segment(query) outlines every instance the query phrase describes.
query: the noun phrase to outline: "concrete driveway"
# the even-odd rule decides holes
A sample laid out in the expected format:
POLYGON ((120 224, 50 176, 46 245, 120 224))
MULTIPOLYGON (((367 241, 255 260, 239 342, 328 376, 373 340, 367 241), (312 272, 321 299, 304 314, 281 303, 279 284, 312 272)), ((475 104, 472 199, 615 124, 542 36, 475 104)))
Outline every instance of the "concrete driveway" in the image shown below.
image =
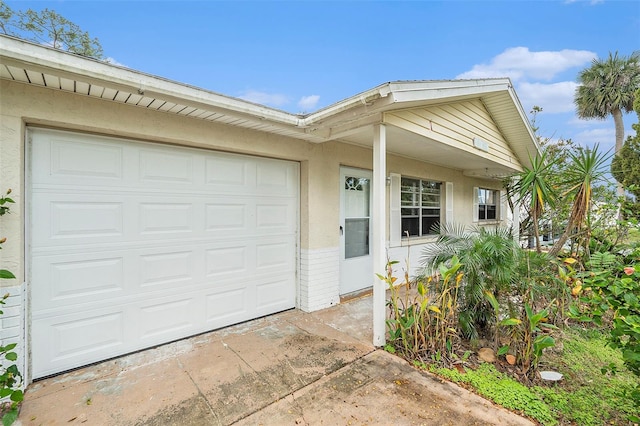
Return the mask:
POLYGON ((294 310, 208 333, 36 382, 27 389, 19 420, 22 425, 275 425, 534 425, 530 421, 507 411, 463 389, 415 369, 402 359, 372 347, 371 297, 364 297, 329 309, 309 314, 294 310))

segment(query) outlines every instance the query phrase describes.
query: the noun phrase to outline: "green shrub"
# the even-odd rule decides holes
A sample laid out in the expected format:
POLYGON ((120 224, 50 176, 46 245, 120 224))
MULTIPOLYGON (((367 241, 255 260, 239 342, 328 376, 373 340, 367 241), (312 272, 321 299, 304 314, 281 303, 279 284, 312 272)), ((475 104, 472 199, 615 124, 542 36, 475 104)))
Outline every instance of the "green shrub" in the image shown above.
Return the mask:
MULTIPOLYGON (((620 351, 625 365, 631 372, 640 378, 640 263, 626 266, 620 265, 616 256, 610 253, 593 253, 589 266, 593 269, 582 276, 585 292, 580 299, 580 304, 575 304, 570 307, 570 312, 573 317, 583 321, 592 321, 598 325, 602 325, 604 320, 610 317, 608 345, 620 351)), ((640 384, 627 396, 640 406, 640 384)), ((617 369, 614 365, 606 365, 602 367, 603 373, 609 372, 615 374, 617 369)), ((633 421, 640 422, 640 417, 634 415, 633 421)))
MULTIPOLYGON (((13 351, 16 346, 15 342, 7 345, 0 345, 0 401, 4 401, 7 397, 9 402, 0 402, 0 415, 2 415, 3 426, 8 426, 14 423, 17 418, 19 405, 23 399, 23 393, 21 389, 22 383, 22 376, 16 364, 13 362, 17 360, 17 354, 13 351)), ((0 197, 0 217, 10 212, 10 205, 15 202, 7 196, 12 192, 9 188, 6 194, 0 197)), ((13 273, 5 269, 0 269, 0 279, 14 279, 15 277, 13 273)), ((5 294, 0 300, 0 306, 5 304, 9 294, 5 294)), ((3 236, 0 240, 0 248, 7 240, 3 236)), ((0 310, 0 316, 4 312, 0 310)))

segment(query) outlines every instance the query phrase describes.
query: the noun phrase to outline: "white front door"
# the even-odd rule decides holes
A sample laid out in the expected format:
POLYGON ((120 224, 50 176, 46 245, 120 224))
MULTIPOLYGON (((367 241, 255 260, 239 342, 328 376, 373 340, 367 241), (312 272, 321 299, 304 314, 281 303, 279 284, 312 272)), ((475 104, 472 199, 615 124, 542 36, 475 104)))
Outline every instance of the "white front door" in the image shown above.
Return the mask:
POLYGON ((341 168, 341 219, 340 223, 341 245, 340 284, 340 294, 347 294, 373 286, 373 270, 370 244, 371 238, 371 203, 372 173, 366 170, 347 168, 341 168))

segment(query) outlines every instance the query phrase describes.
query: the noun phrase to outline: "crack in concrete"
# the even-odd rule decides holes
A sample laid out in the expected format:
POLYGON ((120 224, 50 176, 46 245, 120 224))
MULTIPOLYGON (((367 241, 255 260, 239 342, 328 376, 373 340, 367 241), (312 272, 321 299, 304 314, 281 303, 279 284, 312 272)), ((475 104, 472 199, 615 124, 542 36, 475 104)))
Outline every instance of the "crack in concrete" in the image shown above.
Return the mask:
POLYGON ((208 399, 191 375, 184 367, 182 363, 179 358, 175 358, 180 369, 182 369, 189 379, 193 384, 197 390, 199 396, 202 397, 211 414, 216 420, 218 425, 223 425, 222 421, 211 405, 208 399))
MULTIPOLYGON (((302 417, 305 422, 304 424, 308 424, 304 418, 304 411, 297 402, 295 394, 308 388, 323 380, 327 380, 333 376, 338 374, 349 367, 354 363, 362 359, 371 353, 375 352, 378 349, 374 348, 372 350, 358 357, 336 370, 326 375, 321 376, 317 379, 297 389, 295 389, 282 397, 263 406, 258 408, 238 419, 237 421, 244 420, 261 411, 280 402, 284 398, 291 397, 294 404, 298 407, 300 407, 300 412, 302 417)), ((306 394, 306 392, 302 392, 302 394, 306 394)))

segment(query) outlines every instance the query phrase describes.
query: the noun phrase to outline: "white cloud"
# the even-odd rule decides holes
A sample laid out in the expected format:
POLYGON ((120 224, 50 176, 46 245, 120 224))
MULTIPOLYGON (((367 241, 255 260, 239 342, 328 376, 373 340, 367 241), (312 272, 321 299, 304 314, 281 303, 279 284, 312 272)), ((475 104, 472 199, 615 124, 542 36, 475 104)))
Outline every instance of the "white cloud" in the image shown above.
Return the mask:
POLYGON ((580 132, 573 136, 572 139, 582 145, 592 146, 596 143, 600 144, 602 148, 606 150, 615 146, 615 130, 613 126, 606 128, 596 128, 580 132))
POLYGON ((268 105, 276 107, 280 107, 289 103, 289 99, 286 95, 282 94, 274 93, 270 93, 252 90, 248 90, 239 96, 239 98, 252 102, 264 105, 268 105))
POLYGON ((298 107, 304 111, 307 111, 312 110, 315 108, 319 101, 320 97, 319 95, 310 95, 308 96, 303 96, 298 102, 298 107))
POLYGON ((573 127, 580 128, 590 127, 594 125, 593 124, 594 120, 588 120, 580 119, 577 115, 573 115, 570 120, 566 121, 566 124, 573 127))
POLYGON ((532 52, 526 47, 513 47, 508 49, 496 56, 487 64, 477 64, 470 70, 455 77, 464 79, 502 77, 509 77, 514 81, 530 79, 550 81, 558 74, 573 67, 583 66, 598 56, 591 51, 566 49, 559 51, 548 51, 532 52))
POLYGON ((572 112, 575 110, 573 100, 576 86, 576 82, 565 81, 551 84, 522 82, 517 85, 516 91, 524 108, 528 110, 534 106, 539 106, 543 108, 543 112, 552 113, 559 113, 572 112))

